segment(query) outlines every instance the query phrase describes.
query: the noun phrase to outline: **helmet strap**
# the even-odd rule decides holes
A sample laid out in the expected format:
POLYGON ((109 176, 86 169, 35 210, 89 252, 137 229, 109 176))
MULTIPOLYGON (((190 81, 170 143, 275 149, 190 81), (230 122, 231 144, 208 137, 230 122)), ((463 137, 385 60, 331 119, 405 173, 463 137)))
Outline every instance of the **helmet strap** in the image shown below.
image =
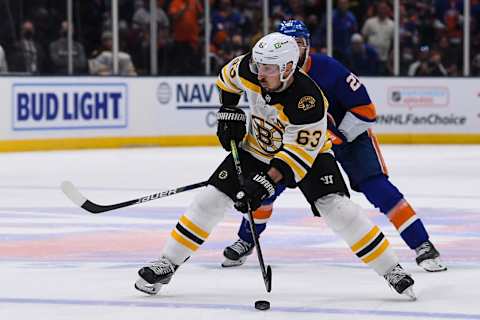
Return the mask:
POLYGON ((283 91, 287 88, 289 81, 289 80, 293 75, 295 72, 294 68, 293 70, 292 68, 291 71, 289 75, 285 78, 284 79, 285 71, 286 70, 284 70, 280 72, 280 76, 281 86, 276 90, 273 91, 279 92, 283 91))

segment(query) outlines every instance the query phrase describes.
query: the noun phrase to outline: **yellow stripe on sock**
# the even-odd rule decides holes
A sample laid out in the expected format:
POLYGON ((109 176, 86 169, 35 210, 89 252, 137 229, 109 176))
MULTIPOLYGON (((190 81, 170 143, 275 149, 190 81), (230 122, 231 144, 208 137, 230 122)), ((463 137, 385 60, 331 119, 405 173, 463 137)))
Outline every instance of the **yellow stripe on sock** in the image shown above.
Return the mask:
POLYGON ((389 245, 389 243, 387 239, 384 239, 384 240, 381 245, 376 248, 371 254, 361 260, 365 263, 368 263, 374 260, 380 256, 387 248, 389 245))
POLYGON ((204 241, 209 235, 209 233, 208 233, 189 220, 184 214, 180 219, 180 222, 189 229, 195 233, 195 235, 203 239, 204 241))
POLYGON ((175 240, 184 246, 193 251, 195 251, 200 247, 197 245, 192 243, 188 240, 184 238, 176 232, 175 228, 173 231, 172 229, 171 235, 175 240))
POLYGON ((380 231, 378 227, 379 226, 374 226, 369 232, 352 246, 351 245, 351 250, 355 253, 360 249, 362 248, 374 239, 375 237, 380 231))

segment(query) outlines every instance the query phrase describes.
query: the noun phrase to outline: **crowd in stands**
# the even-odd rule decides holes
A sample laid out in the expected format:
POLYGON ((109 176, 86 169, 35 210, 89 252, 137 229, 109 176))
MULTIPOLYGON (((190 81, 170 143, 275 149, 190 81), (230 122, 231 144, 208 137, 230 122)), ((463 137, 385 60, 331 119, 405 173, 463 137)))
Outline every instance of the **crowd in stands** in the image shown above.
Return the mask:
MULTIPOLYGON (((68 70, 68 53, 66 11, 65 1, 51 0, 7 0, 0 3, 0 73, 47 74, 66 74, 68 70)), ((400 74, 404 76, 461 76, 463 68, 463 0, 400 0, 400 74)), ((394 28, 392 3, 387 0, 335 0, 334 4, 333 21, 333 55, 359 75, 374 76, 393 74, 393 46, 394 28)), ((157 11, 153 13, 158 25, 156 44, 159 75, 204 75, 204 0, 157 0, 157 11)), ((262 1, 252 0, 211 0, 211 32, 210 51, 211 73, 215 74, 223 65, 235 56, 245 52, 262 36, 262 1)), ((74 23, 73 66, 75 74, 109 75, 113 73, 111 0, 75 0, 74 5, 74 23)), ((149 0, 119 0, 119 74, 124 75, 141 75, 150 74, 150 20, 149 0)), ((299 19, 304 20, 311 32, 312 52, 326 52, 326 13, 324 0, 270 0, 270 30, 274 30, 282 20, 299 19)), ((480 76, 480 0, 471 0, 471 76, 480 76)))

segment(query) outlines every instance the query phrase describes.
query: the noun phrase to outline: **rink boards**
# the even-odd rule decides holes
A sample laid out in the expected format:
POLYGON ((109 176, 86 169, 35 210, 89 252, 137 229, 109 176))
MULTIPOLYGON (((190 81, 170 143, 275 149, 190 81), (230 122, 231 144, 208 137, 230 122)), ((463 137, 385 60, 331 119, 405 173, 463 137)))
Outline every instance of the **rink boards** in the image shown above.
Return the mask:
MULTIPOLYGON (((0 77, 0 91, 2 95, 2 107, 0 111, 0 151, 12 151, 93 148, 97 147, 106 148, 137 146, 187 146, 216 145, 216 112, 219 103, 214 77, 150 77, 146 78, 104 77, 0 77)), ((377 108, 378 118, 375 128, 382 142, 393 143, 480 143, 480 90, 477 79, 459 78, 362 78, 377 108)), ((243 97, 239 105, 247 107, 248 103, 243 97)))

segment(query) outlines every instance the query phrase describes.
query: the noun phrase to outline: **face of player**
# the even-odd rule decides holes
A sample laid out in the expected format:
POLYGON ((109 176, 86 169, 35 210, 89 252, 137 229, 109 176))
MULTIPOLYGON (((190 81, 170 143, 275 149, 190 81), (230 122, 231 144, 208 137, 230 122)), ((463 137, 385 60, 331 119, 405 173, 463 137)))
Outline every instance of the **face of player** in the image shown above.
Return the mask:
POLYGON ((305 57, 307 50, 308 47, 306 39, 297 37, 295 39, 297 44, 299 48, 299 62, 298 66, 301 67, 305 61, 306 57, 305 57))
POLYGON ((277 89, 281 86, 279 65, 256 63, 258 71, 257 77, 261 85, 265 90, 269 91, 273 91, 277 89))
POLYGON ((307 47, 306 40, 304 38, 300 38, 296 37, 295 40, 299 48, 299 56, 302 57, 306 52, 307 47))

